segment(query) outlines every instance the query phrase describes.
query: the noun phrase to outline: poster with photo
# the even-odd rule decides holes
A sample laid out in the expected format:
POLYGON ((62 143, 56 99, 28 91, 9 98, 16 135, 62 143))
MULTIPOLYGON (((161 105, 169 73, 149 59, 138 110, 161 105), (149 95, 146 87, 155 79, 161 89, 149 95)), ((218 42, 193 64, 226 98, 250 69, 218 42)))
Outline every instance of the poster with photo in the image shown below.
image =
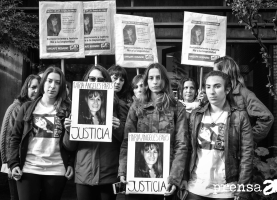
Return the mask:
POLYGON ((85 58, 84 42, 83 7, 83 2, 51 2, 43 1, 39 3, 39 31, 40 53, 40 59, 63 58, 85 58))
POLYGON ((164 133, 128 133, 128 144, 127 167, 127 177, 126 194, 164 194, 166 190, 167 184, 167 179, 169 175, 170 159, 170 134, 164 133))
POLYGON ((113 111, 114 89, 114 84, 110 82, 109 83, 103 82, 87 82, 73 81, 72 106, 72 114, 71 119, 72 121, 70 133, 70 140, 87 141, 110 142, 112 141, 112 125, 113 111))
POLYGON ((150 64, 154 62, 158 62, 156 42, 154 25, 153 18, 148 17, 144 17, 129 15, 116 14, 114 18, 115 30, 115 43, 116 53, 115 51, 116 63, 118 65, 129 68, 136 68, 140 67, 145 68, 150 64))
POLYGON ((116 1, 92 1, 90 2, 83 2, 84 10, 84 29, 85 51, 85 55, 107 55, 115 53, 114 40, 114 16, 116 12, 116 1))
POLYGON ((199 13, 188 12, 184 12, 183 40, 182 47, 182 57, 181 64, 195 65, 200 66, 213 67, 213 63, 216 59, 220 57, 225 56, 226 52, 226 43, 227 21, 227 17, 223 16, 211 15, 199 13))

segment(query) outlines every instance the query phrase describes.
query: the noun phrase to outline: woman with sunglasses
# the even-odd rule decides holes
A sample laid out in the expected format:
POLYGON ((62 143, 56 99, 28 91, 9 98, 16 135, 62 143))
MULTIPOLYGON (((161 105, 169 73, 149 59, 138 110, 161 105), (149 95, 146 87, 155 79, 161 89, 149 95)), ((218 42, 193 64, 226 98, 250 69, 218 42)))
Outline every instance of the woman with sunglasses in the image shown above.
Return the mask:
POLYGON ((239 66, 237 64, 231 57, 227 56, 215 60, 214 64, 214 71, 221 71, 224 73, 229 75, 231 79, 232 88, 232 92, 234 99, 236 103, 239 108, 247 110, 248 115, 249 115, 252 126, 252 130, 255 142, 258 142, 265 138, 270 130, 272 125, 274 121, 274 118, 272 114, 264 104, 258 99, 254 93, 247 89, 246 84, 245 86, 244 80, 240 72, 239 66))
MULTIPOLYGON (((119 109, 119 101, 117 96, 115 94, 114 101, 113 119, 112 124, 113 124, 112 137, 112 142, 93 142, 71 141, 69 139, 69 134, 64 138, 64 144, 67 149, 71 151, 76 151, 75 176, 75 180, 78 200, 89 200, 93 199, 106 200, 115 200, 116 196, 113 192, 112 184, 119 181, 117 177, 120 146, 123 138, 123 125, 122 120, 124 121, 127 119, 122 119, 123 117, 119 109)), ((111 82, 111 78, 106 69, 99 65, 91 66, 83 78, 83 81, 92 82, 111 82)), ((65 121, 65 125, 67 132, 69 133, 71 124, 71 119, 67 118, 65 121)))

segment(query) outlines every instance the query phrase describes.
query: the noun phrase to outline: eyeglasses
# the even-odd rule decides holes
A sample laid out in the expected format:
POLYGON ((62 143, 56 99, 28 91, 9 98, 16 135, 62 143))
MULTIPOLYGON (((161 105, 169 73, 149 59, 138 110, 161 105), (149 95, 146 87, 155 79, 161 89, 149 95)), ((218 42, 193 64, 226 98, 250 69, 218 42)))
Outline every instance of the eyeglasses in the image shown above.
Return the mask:
POLYGON ((88 79, 89 82, 104 82, 105 80, 105 78, 96 77, 90 76, 88 79))

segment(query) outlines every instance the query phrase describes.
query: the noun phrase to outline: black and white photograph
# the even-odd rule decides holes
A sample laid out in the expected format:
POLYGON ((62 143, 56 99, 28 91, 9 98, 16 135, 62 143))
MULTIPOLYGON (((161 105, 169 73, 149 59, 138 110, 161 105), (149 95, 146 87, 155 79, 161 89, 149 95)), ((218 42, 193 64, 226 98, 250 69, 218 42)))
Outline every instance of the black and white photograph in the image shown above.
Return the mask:
POLYGON ((58 36, 61 30, 61 15, 59 14, 52 14, 48 17, 47 22, 47 36, 58 36))
POLYGON ((93 28, 93 15, 91 14, 84 14, 84 35, 90 35, 91 32, 93 28))
POLYGON ((205 26, 197 25, 196 25, 192 28, 191 33, 191 40, 190 44, 193 45, 201 45, 204 40, 205 30, 205 26))
POLYGON ((136 41, 137 37, 136 39, 136 30, 135 25, 126 25, 123 30, 124 44, 127 45, 134 45, 136 41))

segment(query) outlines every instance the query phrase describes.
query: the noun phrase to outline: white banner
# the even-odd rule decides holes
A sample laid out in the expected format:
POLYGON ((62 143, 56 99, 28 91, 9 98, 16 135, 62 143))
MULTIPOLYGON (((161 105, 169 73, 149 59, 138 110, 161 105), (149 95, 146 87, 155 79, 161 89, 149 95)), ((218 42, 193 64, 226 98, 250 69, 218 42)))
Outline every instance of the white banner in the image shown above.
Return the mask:
POLYGON ((216 59, 220 57, 225 56, 226 52, 226 41, 227 21, 227 17, 189 12, 184 12, 183 40, 182 47, 182 59, 181 63, 183 64, 213 67, 213 63, 216 59))
POLYGON ((153 18, 128 15, 116 14, 114 18, 115 26, 115 32, 116 64, 117 64, 123 67, 132 68, 142 67, 146 68, 150 64, 154 62, 158 62, 156 42, 153 18))
POLYGON ((116 12, 116 6, 115 1, 93 1, 89 2, 83 2, 84 10, 84 26, 85 48, 85 55, 93 55, 110 54, 114 54, 115 49, 114 44, 114 21, 113 19, 116 12))
POLYGON ((83 2, 50 2, 44 1, 39 3, 39 23, 40 57, 41 59, 46 58, 85 58, 84 47, 84 38, 83 15, 83 2))
POLYGON ((169 175, 170 159, 170 134, 162 133, 128 133, 128 145, 127 168, 127 177, 126 194, 163 194, 166 192, 166 188, 168 184, 167 180, 169 175))
POLYGON ((110 82, 109 83, 103 82, 85 82, 73 81, 72 106, 72 115, 71 117, 72 121, 70 133, 70 140, 87 141, 110 142, 112 141, 112 125, 113 111, 114 89, 114 84, 110 82))

